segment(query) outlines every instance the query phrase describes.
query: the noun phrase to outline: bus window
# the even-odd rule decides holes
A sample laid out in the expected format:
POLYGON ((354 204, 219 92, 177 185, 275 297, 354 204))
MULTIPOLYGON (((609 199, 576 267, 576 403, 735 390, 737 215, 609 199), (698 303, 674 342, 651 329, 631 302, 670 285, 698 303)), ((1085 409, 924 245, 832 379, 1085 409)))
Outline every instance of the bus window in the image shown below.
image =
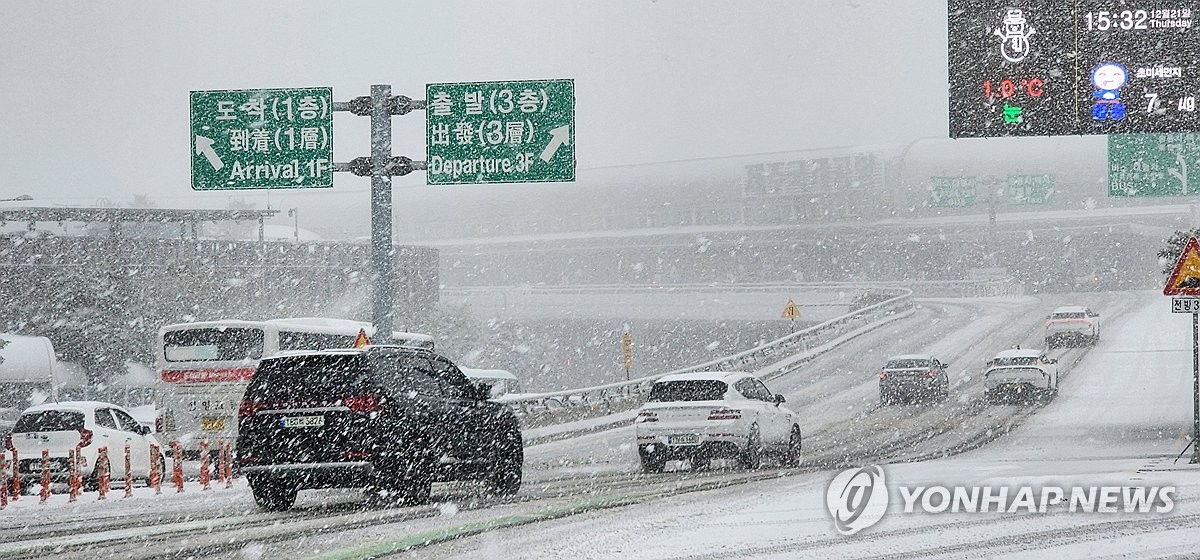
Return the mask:
POLYGON ((357 336, 349 336, 343 335, 281 331, 279 331, 279 351, 298 350, 316 350, 332 348, 352 348, 357 336))
POLYGON ((232 328, 217 329, 213 328, 168 331, 163 334, 164 354, 167 362, 239 360, 248 359, 258 359, 262 357, 264 344, 264 332, 260 329, 232 328))

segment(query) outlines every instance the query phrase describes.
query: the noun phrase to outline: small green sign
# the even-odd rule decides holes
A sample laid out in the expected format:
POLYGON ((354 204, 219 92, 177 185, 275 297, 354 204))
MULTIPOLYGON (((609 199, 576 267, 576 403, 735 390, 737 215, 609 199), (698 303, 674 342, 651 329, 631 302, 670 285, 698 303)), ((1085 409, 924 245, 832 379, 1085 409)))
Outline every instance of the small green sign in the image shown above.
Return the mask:
POLYGON ((1200 134, 1188 133, 1171 133, 1167 134, 1121 134, 1108 136, 1109 197, 1121 197, 1185 196, 1200 194, 1200 134), (1198 169, 1191 169, 1191 165, 1197 165, 1198 169))
POLYGON ((1051 174, 1041 174, 1037 175, 1009 175, 1005 191, 1007 203, 1011 205, 1042 205, 1048 203, 1055 186, 1055 176, 1051 174))
POLYGON ((190 116, 192 143, 191 173, 193 190, 283 189, 288 188, 327 188, 333 186, 333 150, 332 87, 283 89, 192 91, 190 97, 190 116))
POLYGON ((557 182, 575 181, 575 100, 573 79, 495 82, 437 83, 427 84, 427 160, 426 177, 428 185, 494 183, 557 182))
POLYGON ((929 194, 929 206, 953 208, 975 206, 977 195, 977 178, 973 176, 936 176, 930 177, 929 194))

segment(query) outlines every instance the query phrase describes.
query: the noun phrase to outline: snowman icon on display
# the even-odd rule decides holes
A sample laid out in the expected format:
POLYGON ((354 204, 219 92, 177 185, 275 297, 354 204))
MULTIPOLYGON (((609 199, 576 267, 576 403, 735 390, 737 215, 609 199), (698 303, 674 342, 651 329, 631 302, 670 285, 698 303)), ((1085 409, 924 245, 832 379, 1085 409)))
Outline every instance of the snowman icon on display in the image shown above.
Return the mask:
POLYGON ((1126 109, 1120 98, 1119 89, 1127 83, 1127 71, 1122 65, 1112 62, 1104 62, 1095 67, 1091 74, 1091 80, 1095 90, 1092 95, 1095 100, 1092 112, 1093 119, 1098 121, 1113 120, 1119 121, 1125 119, 1126 109))

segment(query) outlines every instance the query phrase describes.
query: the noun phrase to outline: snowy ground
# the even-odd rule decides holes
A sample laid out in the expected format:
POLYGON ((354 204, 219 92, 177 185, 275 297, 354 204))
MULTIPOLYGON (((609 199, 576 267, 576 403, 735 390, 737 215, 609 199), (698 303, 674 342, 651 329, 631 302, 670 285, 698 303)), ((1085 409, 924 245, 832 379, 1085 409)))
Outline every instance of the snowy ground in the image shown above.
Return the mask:
POLYGON ((1088 557, 1137 553, 1137 557, 1188 556, 1189 528, 1200 524, 1200 472, 1171 464, 1190 423, 1190 323, 1167 312, 1165 299, 1144 294, 1092 294, 1074 296, 1105 314, 1105 338, 1096 349, 1058 351, 1064 371, 1059 399, 1046 406, 983 406, 977 376, 985 359, 1012 344, 1036 345, 1047 309, 1067 302, 1065 297, 926 301, 914 316, 835 350, 770 383, 805 418, 807 468, 756 472, 679 470, 661 475, 640 476, 628 426, 527 448, 526 485, 516 500, 488 500, 470 485, 438 485, 433 505, 409 509, 371 504, 354 491, 305 491, 293 511, 281 514, 258 513, 244 484, 202 492, 192 483, 184 494, 155 497, 146 488, 123 500, 118 490, 103 504, 90 495, 70 506, 61 495, 43 507, 30 495, 0 514, 13 531, 0 540, 0 556, 78 558, 203 556, 238 558, 310 557, 351 558, 403 553, 418 558, 611 558, 730 558, 985 557, 1013 554, 1088 557), (885 462, 890 484, 1013 484, 1028 480, 1063 484, 1176 484, 1177 510, 1167 515, 1083 514, 904 514, 894 510, 877 525, 854 537, 838 536, 823 503, 827 484, 842 465, 885 462), (879 407, 876 370, 888 355, 927 349, 949 363, 954 398, 944 405, 879 407), (910 461, 983 446, 948 459, 910 461))
POLYGON ((1048 514, 904 514, 895 495, 888 515, 876 526, 853 537, 838 536, 824 504, 825 490, 834 472, 824 471, 683 496, 512 529, 502 530, 411 553, 418 558, 491 558, 507 550, 520 550, 523 558, 876 558, 933 557, 956 558, 1040 558, 1197 557, 1200 537, 1200 469, 1172 462, 1186 444, 1191 415, 1191 326, 1186 316, 1172 316, 1160 297, 1118 322, 1109 323, 1104 341, 1064 379, 1058 399, 1014 431, 990 446, 949 459, 886 466, 889 484, 1016 486, 1027 482, 1039 485, 1177 486, 1175 511, 1165 514, 1052 513, 1048 514))

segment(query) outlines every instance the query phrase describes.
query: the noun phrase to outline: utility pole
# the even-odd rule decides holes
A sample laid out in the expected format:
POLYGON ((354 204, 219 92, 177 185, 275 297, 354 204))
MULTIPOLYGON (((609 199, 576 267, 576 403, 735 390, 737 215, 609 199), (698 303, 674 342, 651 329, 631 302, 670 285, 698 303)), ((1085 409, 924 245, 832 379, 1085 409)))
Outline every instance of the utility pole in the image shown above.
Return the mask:
POLYGON ((372 318, 377 334, 387 341, 393 331, 395 286, 393 268, 391 177, 407 175, 413 171, 425 169, 425 161, 412 161, 409 157, 392 155, 391 116, 406 114, 416 109, 425 109, 426 101, 391 95, 391 85, 371 85, 371 95, 358 97, 344 103, 334 103, 334 111, 348 111, 358 116, 369 116, 371 120, 371 156, 352 159, 349 163, 334 163, 334 171, 347 171, 359 176, 370 176, 372 181, 371 196, 371 218, 372 318))
POLYGON ((299 241, 298 224, 298 208, 292 208, 288 210, 288 216, 294 218, 294 238, 297 242, 299 241))

